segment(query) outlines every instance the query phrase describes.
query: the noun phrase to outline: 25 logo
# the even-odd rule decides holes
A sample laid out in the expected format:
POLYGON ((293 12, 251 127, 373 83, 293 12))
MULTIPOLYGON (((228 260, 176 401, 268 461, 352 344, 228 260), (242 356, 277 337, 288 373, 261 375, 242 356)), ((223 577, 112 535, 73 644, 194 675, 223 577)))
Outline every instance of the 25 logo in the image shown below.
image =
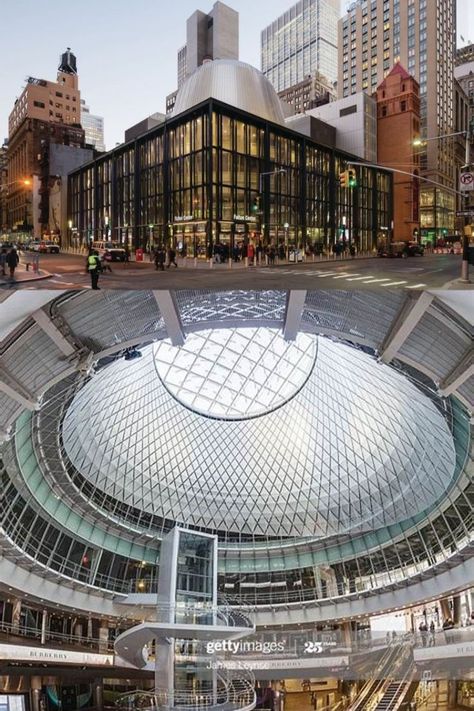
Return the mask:
POLYGON ((314 642, 308 641, 304 643, 304 653, 309 654, 317 654, 322 653, 323 649, 321 643, 317 642, 314 642))

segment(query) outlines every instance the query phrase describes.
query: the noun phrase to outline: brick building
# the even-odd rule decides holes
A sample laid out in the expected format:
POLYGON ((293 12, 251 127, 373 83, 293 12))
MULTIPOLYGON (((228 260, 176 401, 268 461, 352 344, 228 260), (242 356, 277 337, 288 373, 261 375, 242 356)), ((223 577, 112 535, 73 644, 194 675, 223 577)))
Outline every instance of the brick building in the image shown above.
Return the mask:
MULTIPOLYGON (((398 62, 378 87, 375 95, 377 100, 377 161, 381 165, 414 174, 419 174, 419 150, 414 143, 420 134, 420 107, 419 86, 417 82, 398 62)), ((418 240, 420 233, 419 179, 399 173, 394 173, 393 210, 393 226, 392 237, 394 241, 418 240)))
POLYGON ((81 106, 75 55, 69 49, 61 55, 56 82, 29 77, 22 93, 15 103, 9 117, 8 164, 8 196, 7 201, 8 227, 18 232, 34 230, 34 234, 37 238, 49 231, 49 190, 52 176, 49 175, 49 145, 58 143, 75 147, 84 147, 84 131, 81 126, 81 106), (24 182, 25 178, 31 180, 31 186, 25 187, 24 182))

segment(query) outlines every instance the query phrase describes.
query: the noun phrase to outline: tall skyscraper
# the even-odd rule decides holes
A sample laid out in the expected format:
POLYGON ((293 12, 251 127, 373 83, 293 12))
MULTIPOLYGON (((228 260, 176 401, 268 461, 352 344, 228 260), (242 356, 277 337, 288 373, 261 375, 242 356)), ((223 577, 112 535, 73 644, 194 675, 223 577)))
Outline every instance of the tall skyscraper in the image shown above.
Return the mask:
POLYGON ((85 100, 81 99, 81 125, 85 132, 85 144, 94 148, 99 151, 104 152, 106 151, 104 140, 104 118, 90 113, 90 109, 85 100))
POLYGON ((191 74, 207 59, 239 59, 239 13, 218 0, 213 6, 212 10, 207 14, 197 9, 187 20, 187 39, 185 47, 181 48, 178 53, 178 89, 187 77, 191 74))
POLYGON ((455 65, 454 74, 456 79, 468 98, 468 123, 470 128, 471 150, 471 163, 474 163, 474 43, 457 50, 455 60, 455 65))
MULTIPOLYGON (((338 93, 341 98, 361 91, 374 92, 396 63, 400 62, 420 85, 420 133, 422 139, 431 139, 454 132, 453 80, 454 64, 454 36, 456 16, 456 0, 356 0, 339 23, 338 50, 338 93)), ((420 187, 420 224, 424 239, 434 240, 454 230, 455 197, 452 192, 422 181, 420 187)), ((451 189, 455 187, 454 140, 450 139, 430 140, 420 147, 420 163, 421 175, 451 189)), ((409 163, 410 147, 400 145, 400 170, 404 160, 409 163)))
POLYGON ((318 72, 332 82, 337 80, 337 27, 340 11, 340 0, 301 0, 261 32, 261 69, 273 85, 277 92, 281 92, 303 81, 310 75, 314 75, 318 72))
MULTIPOLYGON (((192 74, 205 60, 226 59, 239 59, 239 13, 218 0, 208 14, 197 10, 188 18, 186 28, 186 44, 179 49, 177 59, 177 87, 180 88, 188 76, 192 74)), ((170 114, 173 110, 177 93, 176 91, 166 97, 166 113, 170 114)))

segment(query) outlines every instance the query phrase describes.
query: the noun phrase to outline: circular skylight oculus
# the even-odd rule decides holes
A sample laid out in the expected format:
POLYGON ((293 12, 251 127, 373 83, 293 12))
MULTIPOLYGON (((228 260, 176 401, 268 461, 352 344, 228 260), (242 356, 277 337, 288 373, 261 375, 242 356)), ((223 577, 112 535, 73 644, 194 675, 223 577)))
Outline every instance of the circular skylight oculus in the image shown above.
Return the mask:
POLYGON ((169 340, 162 341, 154 345, 154 360, 157 373, 169 393, 183 405, 195 412, 214 418, 238 420, 260 416, 280 407, 300 390, 312 372, 317 354, 317 339, 301 332, 295 341, 286 341, 280 330, 265 328, 208 329, 188 335, 182 347, 173 346, 169 340))
MULTIPOLYGON (((170 393, 170 381, 174 375, 169 371, 164 375, 167 385, 157 374, 157 348, 163 361, 166 351, 153 344, 140 349, 143 357, 127 362, 122 358, 99 370, 72 399, 62 423, 62 439, 66 457, 89 482, 103 492, 131 506, 175 522, 214 531, 274 537, 326 536, 373 529, 395 524, 424 511, 444 495, 452 480, 456 459, 453 438, 445 418, 434 402, 399 372, 354 347, 313 335, 308 338, 316 340, 317 355, 310 373, 298 391, 283 404, 260 416, 241 419, 205 417, 170 393)), ((204 352, 214 343, 201 332, 204 352)), ((191 359, 197 355, 195 350, 179 355, 191 359)), ((248 339, 250 334, 245 328, 237 330, 248 339)), ((224 347, 219 360, 224 363, 227 357, 224 347)), ((273 329, 264 343, 272 344, 273 329)), ((236 342, 229 328, 230 344, 236 342)), ((179 389, 185 380, 172 384, 179 389)))

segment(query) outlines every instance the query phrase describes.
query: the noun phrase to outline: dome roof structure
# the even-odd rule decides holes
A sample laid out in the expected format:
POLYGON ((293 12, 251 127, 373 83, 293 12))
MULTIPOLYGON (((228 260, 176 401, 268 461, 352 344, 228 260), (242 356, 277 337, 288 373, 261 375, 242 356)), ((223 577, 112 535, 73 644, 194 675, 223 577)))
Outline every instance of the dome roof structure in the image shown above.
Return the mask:
POLYGON ((455 449, 447 422, 432 400, 401 374, 359 349, 315 335, 301 334, 290 347, 269 328, 221 328, 190 334, 182 347, 173 347, 168 340, 141 348, 142 357, 130 362, 121 359, 100 369, 74 397, 66 413, 62 428, 63 449, 72 464, 87 480, 108 495, 165 520, 220 531, 275 537, 323 536, 367 530, 398 523, 427 509, 447 490, 455 469, 455 449))
POLYGON ((284 116, 281 103, 275 90, 270 82, 260 71, 248 64, 234 60, 223 59, 206 62, 193 73, 185 82, 178 92, 173 113, 173 117, 178 115, 211 98, 215 99, 267 120, 280 124, 284 124, 284 116))

